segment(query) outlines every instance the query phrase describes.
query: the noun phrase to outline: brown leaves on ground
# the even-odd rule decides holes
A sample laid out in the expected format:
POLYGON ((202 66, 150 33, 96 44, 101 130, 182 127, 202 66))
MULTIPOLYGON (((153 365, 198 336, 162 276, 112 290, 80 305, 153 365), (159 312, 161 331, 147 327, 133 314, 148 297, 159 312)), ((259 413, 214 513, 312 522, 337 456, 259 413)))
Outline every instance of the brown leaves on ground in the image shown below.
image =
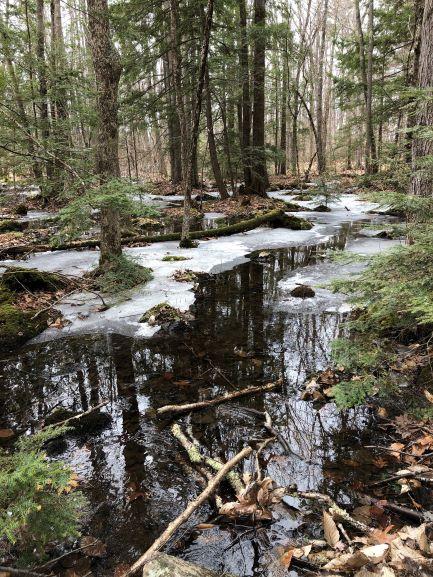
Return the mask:
POLYGON ((237 495, 237 501, 229 502, 222 505, 219 510, 219 514, 234 517, 248 516, 258 520, 272 520, 272 513, 270 509, 272 505, 280 502, 285 493, 285 488, 276 488, 272 479, 267 477, 260 481, 253 481, 249 483, 241 494, 237 495))
POLYGON ((92 536, 85 536, 81 538, 80 546, 83 550, 84 554, 89 557, 101 558, 105 557, 107 553, 107 549, 105 543, 98 539, 92 536))
POLYGON ((301 396, 301 400, 325 401, 333 396, 332 387, 340 381, 344 367, 338 367, 336 371, 330 368, 326 369, 313 378, 307 383, 305 385, 305 389, 301 396))

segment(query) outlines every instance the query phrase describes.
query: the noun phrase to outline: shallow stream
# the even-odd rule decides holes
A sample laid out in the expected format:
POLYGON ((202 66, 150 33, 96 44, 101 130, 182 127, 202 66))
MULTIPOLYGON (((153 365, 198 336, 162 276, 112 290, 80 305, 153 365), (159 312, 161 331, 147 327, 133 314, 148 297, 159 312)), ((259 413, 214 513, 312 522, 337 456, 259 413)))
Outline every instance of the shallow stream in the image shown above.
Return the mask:
MULTIPOLYGON (((250 440, 263 438, 266 434, 254 410, 267 411, 292 450, 287 455, 276 441, 262 454, 262 470, 281 486, 297 485, 302 490, 319 490, 344 500, 350 499, 349 486, 355 486, 368 471, 369 455, 362 447, 369 438, 373 417, 366 409, 338 412, 332 402, 321 407, 300 399, 299 392, 307 376, 327 366, 331 341, 346 330, 342 324, 349 309, 344 297, 318 287, 315 298, 302 300, 289 296, 296 283, 320 285, 334 277, 359 272, 361 264, 340 265, 327 259, 327 250, 333 248, 372 253, 393 246, 395 242, 358 235, 365 221, 374 220, 381 224, 384 218, 366 214, 361 202, 355 214, 340 212, 308 215, 317 223, 311 232, 271 231, 264 230, 248 250, 218 256, 221 265, 211 267, 197 285, 184 302, 195 318, 190 330, 167 330, 144 335, 98 319, 70 333, 62 331, 54 341, 49 335, 0 359, 0 426, 29 431, 59 406, 80 413, 106 399, 110 403, 103 409, 112 419, 101 429, 65 439, 56 446, 56 456, 69 462, 76 470, 91 505, 84 533, 101 539, 107 546, 107 557, 96 564, 94 575, 109 576, 118 564, 134 561, 202 488, 187 461, 187 456, 170 433, 167 421, 156 421, 145 415, 146 408, 175 403, 190 402, 283 377, 283 388, 263 396, 249 397, 181 419, 212 456, 229 459, 250 440), (362 472, 356 464, 363 460, 362 472), (302 241, 296 244, 296 233, 302 241)), ((275 508, 273 522, 265 526, 215 521, 211 504, 202 508, 169 546, 170 552, 219 571, 245 576, 278 576, 275 562, 279 549, 306 536, 320 535, 320 529, 298 510, 296 500, 289 498, 275 508), (188 530, 213 518, 216 526, 202 531, 188 530)), ((55 269, 56 255, 35 256, 32 265, 55 269)), ((229 250, 228 238, 212 241, 229 250)), ((254 471, 254 461, 246 461, 243 471, 254 471)), ((156 302, 166 300, 166 292, 161 291, 156 302)), ((184 267, 195 269, 193 258, 184 267)), ((253 238, 255 233, 235 236, 253 238)), ((201 248, 206 256, 206 241, 201 248)), ((75 253, 83 260, 85 253, 75 253)))

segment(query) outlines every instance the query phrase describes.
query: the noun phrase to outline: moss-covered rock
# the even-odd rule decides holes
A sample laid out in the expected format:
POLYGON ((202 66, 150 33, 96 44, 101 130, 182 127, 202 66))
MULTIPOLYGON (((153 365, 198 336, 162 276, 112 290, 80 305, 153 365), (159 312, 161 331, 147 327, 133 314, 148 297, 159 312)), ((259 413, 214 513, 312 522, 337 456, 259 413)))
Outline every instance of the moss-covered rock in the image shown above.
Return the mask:
POLYGON ((28 222, 24 222, 12 219, 2 219, 0 222, 0 233, 13 232, 21 232, 28 228, 28 222))
POLYGON ((3 286, 12 291, 17 292, 21 292, 26 290, 33 291, 55 291, 64 288, 68 285, 68 280, 63 276, 58 274, 20 267, 8 267, 3 274, 2 279, 3 286))
POLYGON ((47 314, 41 314, 34 318, 35 310, 25 311, 21 310, 11 302, 7 301, 0 304, 0 350, 7 350, 19 345, 36 336, 46 328, 47 324, 47 314))
POLYGON ((146 322, 152 326, 170 324, 180 322, 186 324, 193 319, 192 315, 188 312, 184 312, 171 306, 167 302, 163 302, 156 305, 144 313, 139 322, 142 323, 146 322))
POLYGON ((287 228, 293 230, 310 230, 313 226, 310 222, 302 218, 297 217, 293 215, 289 215, 282 213, 284 214, 279 215, 272 219, 269 223, 273 228, 287 228))

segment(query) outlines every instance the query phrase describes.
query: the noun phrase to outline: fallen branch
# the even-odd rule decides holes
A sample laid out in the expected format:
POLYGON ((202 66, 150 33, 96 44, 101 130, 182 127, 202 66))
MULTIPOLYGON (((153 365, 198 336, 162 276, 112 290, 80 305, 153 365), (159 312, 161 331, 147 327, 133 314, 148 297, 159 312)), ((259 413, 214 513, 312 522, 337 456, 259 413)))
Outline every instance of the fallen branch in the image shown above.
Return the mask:
MULTIPOLYGON (((202 455, 196 445, 186 437, 178 424, 172 424, 171 431, 173 435, 187 452, 191 462, 195 464, 205 464, 216 471, 220 471, 224 465, 219 461, 210 457, 202 455)), ((227 474, 227 478, 234 490, 236 494, 240 494, 245 488, 239 476, 235 471, 231 471, 227 474)))
POLYGON ((92 407, 86 411, 74 416, 68 418, 62 421, 48 425, 45 425, 41 428, 44 429, 50 427, 56 427, 63 426, 75 420, 81 419, 81 418, 86 416, 108 404, 109 402, 110 401, 106 400, 97 405, 93 407, 92 407))
POLYGON ((180 526, 182 526, 190 517, 214 492, 219 484, 232 469, 240 462, 244 459, 250 456, 253 451, 252 447, 248 446, 243 448, 240 452, 227 462, 222 468, 208 484, 207 486, 194 501, 190 502, 186 508, 175 520, 170 523, 166 529, 147 551, 121 576, 124 577, 130 577, 140 570, 143 566, 151 560, 154 556, 168 541, 180 526))
POLYGON ((333 517, 334 516, 344 521, 355 529, 365 533, 370 533, 374 530, 368 526, 364 523, 355 519, 344 509, 340 507, 327 495, 315 492, 299 492, 298 496, 302 498, 316 500, 326 503, 329 507, 329 511, 333 517))
POLYGON ((281 380, 274 383, 269 383, 265 385, 253 387, 249 387, 241 390, 208 400, 180 405, 167 405, 155 410, 155 414, 158 416, 162 414, 171 413, 187 412, 204 409, 208 407, 220 404, 243 396, 267 392, 276 388, 282 384, 281 380))
POLYGON ((18 569, 4 566, 0 566, 0 572, 3 574, 9 574, 14 576, 25 577, 45 577, 47 576, 42 573, 38 573, 24 569, 18 569))

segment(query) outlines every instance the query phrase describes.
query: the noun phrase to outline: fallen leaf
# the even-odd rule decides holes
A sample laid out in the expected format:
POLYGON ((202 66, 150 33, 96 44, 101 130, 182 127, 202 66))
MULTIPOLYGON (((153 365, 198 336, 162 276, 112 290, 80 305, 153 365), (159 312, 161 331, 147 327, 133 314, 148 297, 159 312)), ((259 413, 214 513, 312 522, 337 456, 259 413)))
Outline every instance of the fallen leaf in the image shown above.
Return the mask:
POLYGON ((324 510, 323 513, 323 519, 324 535, 327 542, 331 547, 335 548, 340 539, 339 531, 335 522, 332 517, 328 512, 324 510))
POLYGON ((106 546, 103 542, 96 538, 91 536, 84 536, 81 540, 80 547, 85 547, 84 552, 86 556, 100 558, 105 557, 107 552, 106 550, 106 546))
POLYGON ((398 536, 404 541, 411 539, 415 541, 420 550, 426 553, 430 554, 430 546, 428 540, 426 536, 426 523, 424 523, 418 527, 405 526, 398 532, 398 536))
POLYGON ((114 572, 113 577, 122 577, 122 576, 130 567, 131 566, 125 563, 122 563, 118 565, 115 568, 114 572))
POLYGON ((11 429, 5 428, 7 429, 0 429, 0 439, 8 439, 14 436, 15 432, 11 429))
POLYGON ((401 452, 405 447, 405 445, 401 443, 395 442, 396 443, 392 443, 389 447, 391 455, 400 460, 401 458, 401 452))
POLYGON ((196 524, 196 529, 199 530, 203 530, 210 529, 215 527, 215 524, 209 523, 201 523, 197 525, 196 524))
POLYGON ((286 568, 289 568, 291 564, 294 552, 294 550, 292 549, 287 551, 281 555, 280 560, 281 564, 286 568))
POLYGON ((433 394, 431 393, 426 389, 424 389, 424 395, 429 402, 433 404, 433 394))

